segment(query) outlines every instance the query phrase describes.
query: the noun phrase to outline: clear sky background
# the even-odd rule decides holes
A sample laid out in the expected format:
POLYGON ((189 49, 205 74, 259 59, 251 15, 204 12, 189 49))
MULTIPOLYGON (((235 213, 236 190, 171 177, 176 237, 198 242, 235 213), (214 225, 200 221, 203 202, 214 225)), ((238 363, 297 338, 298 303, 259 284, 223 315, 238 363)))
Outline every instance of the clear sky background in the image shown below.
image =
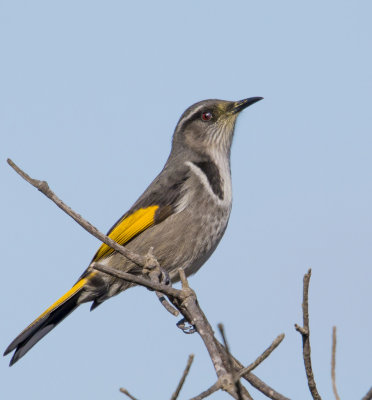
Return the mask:
MULTIPOLYGON (((192 1, 21 1, 0 2, 0 105, 1 255, 0 347, 4 350, 11 340, 29 323, 76 282, 100 243, 10 169, 5 160, 9 156, 35 178, 46 179, 54 191, 66 202, 104 232, 126 211, 161 169, 170 149, 171 135, 181 113, 194 102, 208 98, 235 100, 260 95, 266 99, 246 110, 239 116, 232 152, 234 205, 227 233, 211 259, 190 282, 213 326, 223 321, 233 353, 247 365, 282 331, 287 337, 277 351, 256 370, 256 375, 292 399, 309 399, 301 352, 301 338, 292 325, 301 323, 302 277, 310 266, 313 271, 310 289, 310 305, 313 365, 319 392, 327 399, 332 398, 330 368, 332 325, 338 328, 337 369, 338 388, 342 399, 360 399, 372 386, 372 270, 371 265, 372 219, 371 159, 372 145, 372 45, 372 1, 192 1)), ((79 308, 14 366, 8 369, 9 357, 0 361, 0 399, 37 399, 124 399, 118 390, 122 385, 142 400, 170 398, 190 353, 197 355, 180 399, 191 398, 216 381, 213 367, 198 335, 183 335, 175 326, 177 320, 163 310, 152 292, 137 287, 107 302, 90 314, 88 304, 79 308)), ((219 392, 213 399, 228 399, 227 395, 219 392)), ((254 399, 265 398, 252 389, 254 399)))

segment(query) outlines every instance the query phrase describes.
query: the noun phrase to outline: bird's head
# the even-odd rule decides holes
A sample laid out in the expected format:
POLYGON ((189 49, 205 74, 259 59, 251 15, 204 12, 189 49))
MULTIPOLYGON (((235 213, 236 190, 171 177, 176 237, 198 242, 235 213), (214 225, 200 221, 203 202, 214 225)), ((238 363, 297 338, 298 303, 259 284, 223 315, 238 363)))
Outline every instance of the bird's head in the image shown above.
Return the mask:
POLYGON ((242 110, 262 99, 262 97, 252 97, 240 101, 210 100, 205 100, 197 103, 189 107, 182 115, 176 127, 173 139, 173 150, 181 144, 198 153, 223 152, 229 154, 233 136, 235 124, 237 117, 242 110))

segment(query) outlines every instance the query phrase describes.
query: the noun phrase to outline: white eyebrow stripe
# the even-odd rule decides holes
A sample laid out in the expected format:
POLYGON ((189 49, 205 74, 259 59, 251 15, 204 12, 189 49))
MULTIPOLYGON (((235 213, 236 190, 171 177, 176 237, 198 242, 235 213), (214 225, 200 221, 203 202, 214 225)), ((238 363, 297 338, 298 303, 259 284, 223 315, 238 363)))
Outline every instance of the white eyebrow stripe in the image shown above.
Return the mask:
POLYGON ((179 129, 182 129, 183 124, 189 120, 194 116, 200 112, 204 107, 205 109, 205 104, 200 104, 198 107, 192 110, 190 110, 190 112, 185 114, 179 121, 177 125, 178 130, 179 129))

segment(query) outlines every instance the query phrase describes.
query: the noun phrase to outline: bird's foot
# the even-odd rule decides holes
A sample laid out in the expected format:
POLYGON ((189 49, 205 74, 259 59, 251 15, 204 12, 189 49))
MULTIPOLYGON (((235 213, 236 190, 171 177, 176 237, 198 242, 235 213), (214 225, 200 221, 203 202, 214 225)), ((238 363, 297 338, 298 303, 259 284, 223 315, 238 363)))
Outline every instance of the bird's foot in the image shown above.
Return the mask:
POLYGON ((184 318, 177 322, 177 327, 182 330, 185 334, 192 334, 196 332, 196 330, 195 326, 191 324, 184 318))

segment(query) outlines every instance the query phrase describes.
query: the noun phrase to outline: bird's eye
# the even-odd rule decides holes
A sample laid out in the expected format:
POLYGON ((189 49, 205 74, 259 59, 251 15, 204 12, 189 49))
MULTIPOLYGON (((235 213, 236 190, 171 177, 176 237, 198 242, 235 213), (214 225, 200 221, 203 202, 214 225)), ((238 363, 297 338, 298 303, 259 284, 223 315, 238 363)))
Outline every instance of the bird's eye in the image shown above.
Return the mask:
POLYGON ((213 116, 211 112, 204 112, 201 117, 203 121, 209 121, 211 120, 213 116))

